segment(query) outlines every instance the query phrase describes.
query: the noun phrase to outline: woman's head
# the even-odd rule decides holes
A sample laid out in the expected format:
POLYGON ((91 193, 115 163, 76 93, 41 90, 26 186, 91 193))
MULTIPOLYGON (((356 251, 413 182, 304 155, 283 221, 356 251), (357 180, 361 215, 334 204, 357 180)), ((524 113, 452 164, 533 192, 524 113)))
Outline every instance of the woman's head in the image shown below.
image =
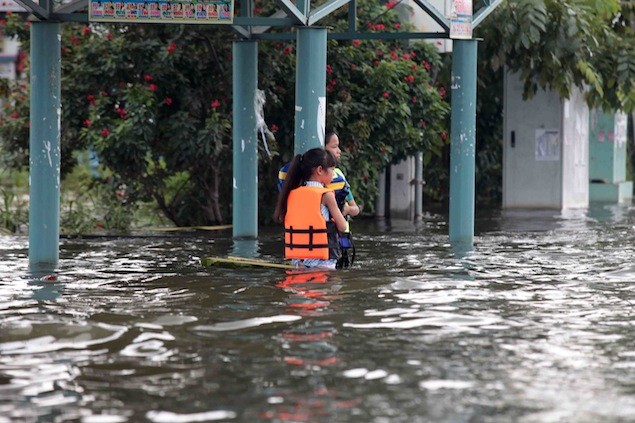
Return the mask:
POLYGON ((332 131, 327 131, 325 138, 325 149, 331 153, 336 159, 339 162, 341 158, 341 154, 340 143, 339 138, 336 132, 332 131))

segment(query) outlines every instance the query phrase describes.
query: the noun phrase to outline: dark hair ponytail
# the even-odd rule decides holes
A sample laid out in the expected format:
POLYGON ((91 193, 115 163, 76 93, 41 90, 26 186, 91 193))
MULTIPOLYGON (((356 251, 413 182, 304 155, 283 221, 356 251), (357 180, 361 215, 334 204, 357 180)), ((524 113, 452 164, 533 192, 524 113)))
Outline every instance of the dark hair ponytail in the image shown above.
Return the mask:
POLYGON ((322 148, 314 148, 301 155, 296 155, 292 161, 286 175, 284 183, 280 193, 274 215, 274 221, 283 222, 286 214, 288 197, 290 192, 302 185, 311 177, 314 169, 320 166, 327 168, 336 166, 336 159, 331 153, 322 148))

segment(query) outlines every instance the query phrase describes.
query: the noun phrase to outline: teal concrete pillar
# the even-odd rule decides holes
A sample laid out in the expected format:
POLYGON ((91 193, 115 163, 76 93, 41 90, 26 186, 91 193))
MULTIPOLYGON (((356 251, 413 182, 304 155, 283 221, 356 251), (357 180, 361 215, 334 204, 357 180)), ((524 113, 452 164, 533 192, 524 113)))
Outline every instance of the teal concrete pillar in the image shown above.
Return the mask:
POLYGON ((475 186, 476 112, 477 60, 477 40, 453 40, 452 68, 451 129, 450 190, 449 238, 451 243, 473 244, 474 230, 475 186))
POLYGON ((257 150, 258 144, 255 108, 255 101, 258 77, 257 75, 258 65, 257 61, 258 47, 257 41, 233 41, 233 222, 233 237, 238 238, 254 238, 258 236, 258 154, 257 150))
POLYGON ((30 84, 30 153, 29 252, 29 266, 32 271, 53 270, 59 261, 60 203, 60 132, 61 106, 60 102, 61 92, 61 36, 59 23, 33 22, 30 28, 31 56, 30 84))
POLYGON ((627 117, 624 113, 606 112, 597 109, 590 112, 589 144, 589 202, 621 203, 632 198, 633 182, 626 180, 627 138, 627 117))
POLYGON ((310 149, 324 146, 326 110, 326 68, 327 34, 326 28, 316 27, 302 27, 296 29, 297 34, 296 79, 295 126, 294 154, 301 154, 310 149))

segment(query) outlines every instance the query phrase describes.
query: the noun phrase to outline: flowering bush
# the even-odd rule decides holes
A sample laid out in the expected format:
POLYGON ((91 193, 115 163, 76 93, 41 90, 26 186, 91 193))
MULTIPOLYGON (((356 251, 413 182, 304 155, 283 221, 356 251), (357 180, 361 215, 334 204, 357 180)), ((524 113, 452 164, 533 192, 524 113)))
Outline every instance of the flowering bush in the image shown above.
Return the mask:
MULTIPOLYGON (((337 130, 344 150, 344 168, 358 203, 364 203, 364 213, 372 213, 377 192, 377 180, 383 168, 418 152, 424 152, 426 166, 431 164, 432 157, 437 157, 439 167, 445 166, 440 159, 444 147, 449 141, 442 137, 450 107, 436 84, 435 76, 439 70, 441 59, 435 47, 425 42, 410 43, 402 41, 372 40, 331 41, 328 46, 326 95, 327 94, 327 126, 337 130)), ((267 120, 275 124, 278 129, 276 136, 281 154, 281 163, 290 159, 293 151, 293 136, 294 122, 289 113, 293 108, 294 86, 283 82, 294 74, 295 57, 290 58, 288 52, 292 44, 278 43, 273 45, 262 45, 266 55, 260 62, 271 64, 261 69, 260 83, 265 84, 269 99, 266 109, 267 120)), ((390 2, 385 5, 370 1, 359 1, 358 18, 360 24, 373 32, 395 32, 409 27, 399 19, 396 3, 390 2)), ((334 31, 345 31, 348 24, 345 8, 325 20, 324 25, 332 26, 334 31)), ((438 169, 427 166, 426 171, 430 182, 426 187, 435 198, 442 188, 436 176, 438 169)), ((277 168, 273 168, 269 180, 275 179, 277 168)))

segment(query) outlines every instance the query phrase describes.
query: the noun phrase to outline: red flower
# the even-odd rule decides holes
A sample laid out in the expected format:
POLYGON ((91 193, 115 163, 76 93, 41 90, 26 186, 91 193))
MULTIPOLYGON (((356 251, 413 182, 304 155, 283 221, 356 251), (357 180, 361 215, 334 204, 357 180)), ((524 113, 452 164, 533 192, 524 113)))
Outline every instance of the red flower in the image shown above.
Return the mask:
POLYGON ((404 76, 404 80, 407 82, 412 84, 412 82, 413 84, 415 79, 413 75, 409 75, 405 77, 404 76))
POLYGON ((354 40, 353 39, 352 44, 354 47, 358 47, 361 43, 360 40, 354 40))
POLYGON ((156 91, 158 87, 156 84, 152 83, 148 85, 148 89, 150 89, 152 91, 156 91))
POLYGON ((290 46, 286 46, 283 51, 283 52, 285 55, 289 55, 292 51, 291 47, 290 46))
POLYGON ((444 98, 446 94, 446 91, 444 87, 440 87, 439 89, 439 93, 442 99, 443 98, 444 98))
POLYGON ((423 128, 425 128, 427 124, 426 123, 425 121, 421 120, 420 122, 420 126, 423 128))
POLYGON ((95 99, 94 95, 90 94, 89 93, 86 97, 86 98, 89 103, 89 104, 94 105, 95 103, 95 99))
POLYGON ((382 94, 382 97, 386 99, 389 98, 390 94, 388 92, 384 91, 382 94))
POLYGON ((332 74, 333 72, 333 70, 331 66, 327 64, 326 67, 326 73, 328 74, 332 74))
POLYGON ((349 66, 350 70, 354 71, 357 70, 357 65, 353 64, 350 64, 349 66))
POLYGON ((7 25, 6 24, 6 20, 5 19, 1 19, 0 21, 0 25, 3 26, 7 25))
POLYGON ((416 53, 413 51, 411 51, 410 54, 410 58, 413 59, 416 57, 416 53))
POLYGON ((431 65, 428 62, 424 61, 423 60, 422 65, 423 65, 425 69, 429 71, 431 69, 431 65))
POLYGON ((113 37, 112 33, 107 33, 106 35, 106 39, 111 40, 113 37))
POLYGON ((417 97, 415 96, 414 95, 411 99, 411 101, 413 104, 417 102, 417 97))
POLYGON ((377 60, 373 62, 373 64, 375 67, 379 66, 381 62, 378 60, 377 60))
POLYGON ((15 119, 19 118, 19 115, 17 111, 13 111, 11 115, 9 116, 13 119, 15 119))
POLYGON ((448 135, 446 131, 442 131, 441 134, 441 138, 444 142, 447 139, 448 135))
POLYGON ((145 81, 150 82, 148 81, 152 81, 152 76, 148 74, 145 74, 144 77, 145 81))
POLYGON ((81 40, 72 35, 71 34, 70 39, 71 43, 75 45, 81 43, 81 40))
POLYGON ((166 97, 164 101, 167 106, 170 106, 171 105, 173 101, 170 97, 166 97))
POLYGON ((375 29, 378 31, 382 31, 386 29, 385 25, 383 23, 379 23, 375 25, 375 29))
POLYGON ((83 33, 84 35, 88 35, 91 34, 91 28, 89 26, 85 26, 83 29, 83 33))
POLYGON ((279 129, 279 128, 276 124, 272 124, 270 129, 272 133, 273 132, 277 132, 279 129))
POLYGON ((101 134, 103 137, 107 137, 110 133, 110 132, 107 128, 103 128, 105 129, 102 129, 101 134))
POLYGON ((211 104, 211 108, 214 109, 218 108, 221 104, 217 99, 214 99, 211 104))
POLYGON ((396 1, 391 1, 387 3, 386 2, 386 7, 387 9, 391 9, 395 7, 397 3, 396 1))
POLYGON ((400 29, 401 25, 399 22, 397 22, 393 24, 394 29, 400 29))
POLYGON ((176 45, 174 41, 170 42, 167 48, 167 50, 168 54, 169 54, 173 53, 176 49, 176 45))
POLYGON ((398 58, 398 57, 395 51, 391 51, 390 54, 391 59, 393 60, 397 60, 398 58))
POLYGON ((85 119, 84 124, 84 126, 89 127, 90 127, 92 123, 90 119, 85 119))
POLYGON ((410 55, 408 53, 404 53, 403 55, 402 53, 402 58, 405 60, 410 60, 410 55))

